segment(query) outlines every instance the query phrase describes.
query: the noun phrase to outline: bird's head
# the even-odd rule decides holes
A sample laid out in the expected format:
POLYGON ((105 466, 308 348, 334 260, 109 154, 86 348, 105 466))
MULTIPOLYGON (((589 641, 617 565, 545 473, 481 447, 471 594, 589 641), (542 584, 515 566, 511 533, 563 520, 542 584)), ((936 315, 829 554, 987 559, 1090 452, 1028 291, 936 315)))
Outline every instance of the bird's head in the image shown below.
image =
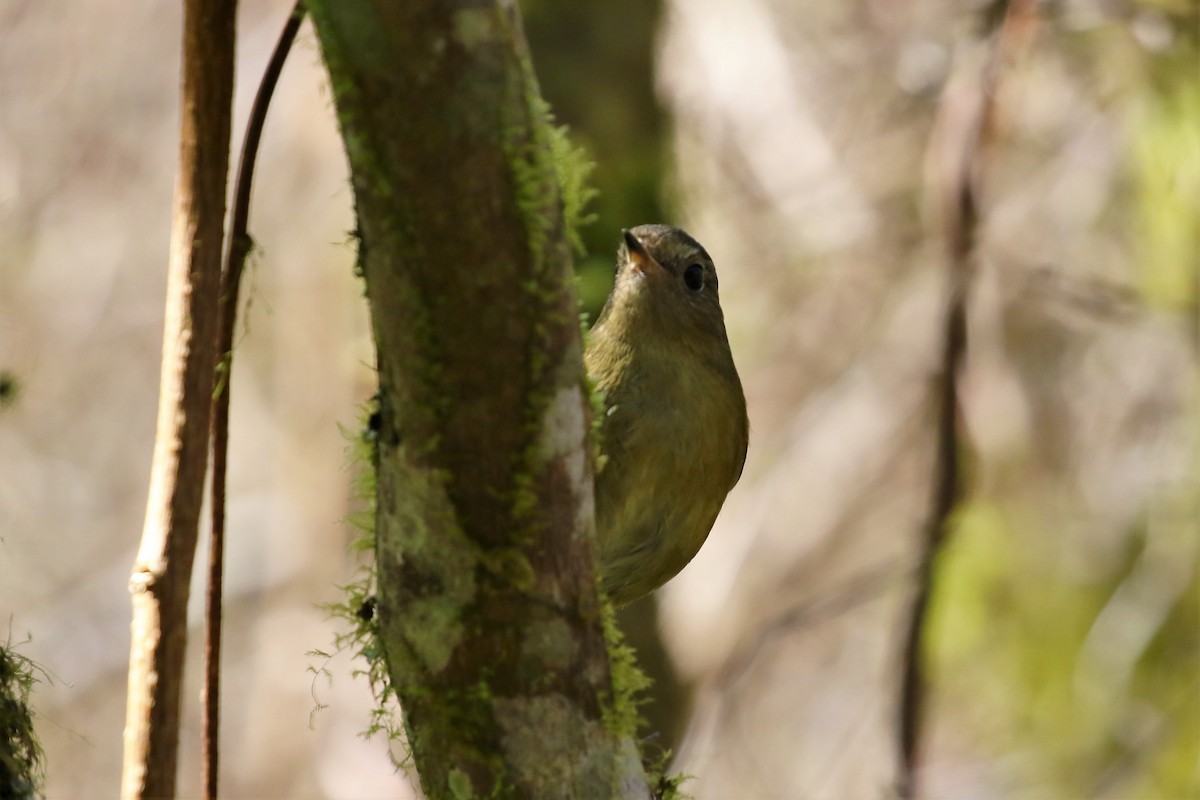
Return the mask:
POLYGON ((717 273, 711 257, 697 241, 680 229, 665 225, 651 224, 624 230, 619 250, 615 286, 597 324, 617 324, 629 327, 631 336, 644 329, 652 330, 656 339, 681 339, 699 347, 705 339, 716 339, 727 348, 723 316, 719 302, 717 273))

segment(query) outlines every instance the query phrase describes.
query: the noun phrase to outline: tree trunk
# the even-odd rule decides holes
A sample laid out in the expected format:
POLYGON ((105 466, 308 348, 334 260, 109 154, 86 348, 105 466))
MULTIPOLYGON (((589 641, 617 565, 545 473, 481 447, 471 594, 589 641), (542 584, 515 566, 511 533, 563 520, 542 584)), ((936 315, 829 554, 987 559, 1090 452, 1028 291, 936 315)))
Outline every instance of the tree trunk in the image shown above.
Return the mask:
POLYGON ((406 730, 423 789, 432 798, 478 795, 587 798, 648 796, 632 733, 619 724, 592 563, 592 462, 586 436, 589 404, 581 360, 581 340, 548 120, 536 85, 517 10, 510 4, 408 0, 359 4, 327 0, 310 6, 330 75, 355 187, 362 259, 376 342, 380 388, 377 515, 378 625, 390 677, 404 710, 406 730))

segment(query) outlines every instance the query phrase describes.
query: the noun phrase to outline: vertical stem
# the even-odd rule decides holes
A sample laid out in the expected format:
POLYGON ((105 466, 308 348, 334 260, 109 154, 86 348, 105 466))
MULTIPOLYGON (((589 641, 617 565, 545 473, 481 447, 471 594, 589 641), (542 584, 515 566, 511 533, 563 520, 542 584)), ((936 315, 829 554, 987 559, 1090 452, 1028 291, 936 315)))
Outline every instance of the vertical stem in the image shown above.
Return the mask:
POLYGON ((271 97, 304 15, 302 3, 297 0, 269 60, 251 109, 239 162, 221 284, 217 349, 218 384, 213 396, 212 423, 212 512, 207 597, 205 671, 203 698, 204 756, 202 777, 206 799, 213 800, 217 797, 219 768, 220 678, 227 452, 234 334, 241 276, 252 245, 248 230, 248 219, 251 188, 260 139, 271 97))
MULTIPOLYGON (((948 252, 949 294, 943 328, 937 407, 937 436, 932 499, 917 568, 915 591, 904 642, 898 730, 899 760, 898 797, 908 800, 917 797, 928 682, 923 650, 929 603, 933 588, 936 562, 948 539, 951 514, 963 492, 959 454, 959 383, 967 348, 967 308, 974 276, 974 261, 980 223, 979 187, 987 141, 995 117, 997 92, 1004 68, 1027 43, 1036 20, 1036 0, 1001 0, 1004 12, 992 40, 990 53, 976 87, 975 112, 962 128, 947 132, 945 145, 954 150, 952 174, 945 176, 948 252)), ((947 97, 942 111, 954 100, 947 97)))
MULTIPOLYGON (((966 309, 966 282, 960 274, 955 281, 944 323, 934 476, 934 495, 916 577, 917 586, 904 645, 899 741, 900 745, 901 767, 898 795, 908 800, 917 796, 917 781, 927 685, 922 651, 926 619, 933 580, 934 563, 947 537, 949 517, 961 494, 958 449, 958 377, 964 360, 967 342, 966 309)), ((964 207, 974 207, 973 200, 964 200, 964 207)))
POLYGON ((157 430, 144 531, 130 582, 133 605, 132 636, 122 778, 122 798, 174 797, 183 667, 187 636, 186 610, 202 501, 213 385, 221 252, 232 99, 236 0, 184 0, 179 173, 175 193, 157 430))

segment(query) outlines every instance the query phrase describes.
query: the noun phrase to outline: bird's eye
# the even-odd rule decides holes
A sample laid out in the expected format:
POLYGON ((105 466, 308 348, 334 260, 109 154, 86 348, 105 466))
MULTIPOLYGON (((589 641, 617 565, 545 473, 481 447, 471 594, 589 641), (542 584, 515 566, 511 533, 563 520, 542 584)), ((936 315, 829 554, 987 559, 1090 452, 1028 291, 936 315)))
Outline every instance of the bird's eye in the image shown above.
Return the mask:
POLYGON ((686 268, 683 275, 685 283, 689 290, 694 291, 700 291, 704 286, 704 273, 702 265, 697 263, 693 263, 686 268))

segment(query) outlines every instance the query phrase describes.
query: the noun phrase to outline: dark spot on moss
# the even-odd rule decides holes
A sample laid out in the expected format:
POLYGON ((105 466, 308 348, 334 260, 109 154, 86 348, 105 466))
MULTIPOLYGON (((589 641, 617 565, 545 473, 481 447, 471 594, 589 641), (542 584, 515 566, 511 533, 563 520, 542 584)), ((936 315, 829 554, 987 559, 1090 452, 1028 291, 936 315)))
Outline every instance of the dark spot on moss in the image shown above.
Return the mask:
POLYGON ((365 622, 371 622, 374 618, 376 614, 377 603, 375 596, 370 596, 361 603, 356 613, 357 618, 365 622))

